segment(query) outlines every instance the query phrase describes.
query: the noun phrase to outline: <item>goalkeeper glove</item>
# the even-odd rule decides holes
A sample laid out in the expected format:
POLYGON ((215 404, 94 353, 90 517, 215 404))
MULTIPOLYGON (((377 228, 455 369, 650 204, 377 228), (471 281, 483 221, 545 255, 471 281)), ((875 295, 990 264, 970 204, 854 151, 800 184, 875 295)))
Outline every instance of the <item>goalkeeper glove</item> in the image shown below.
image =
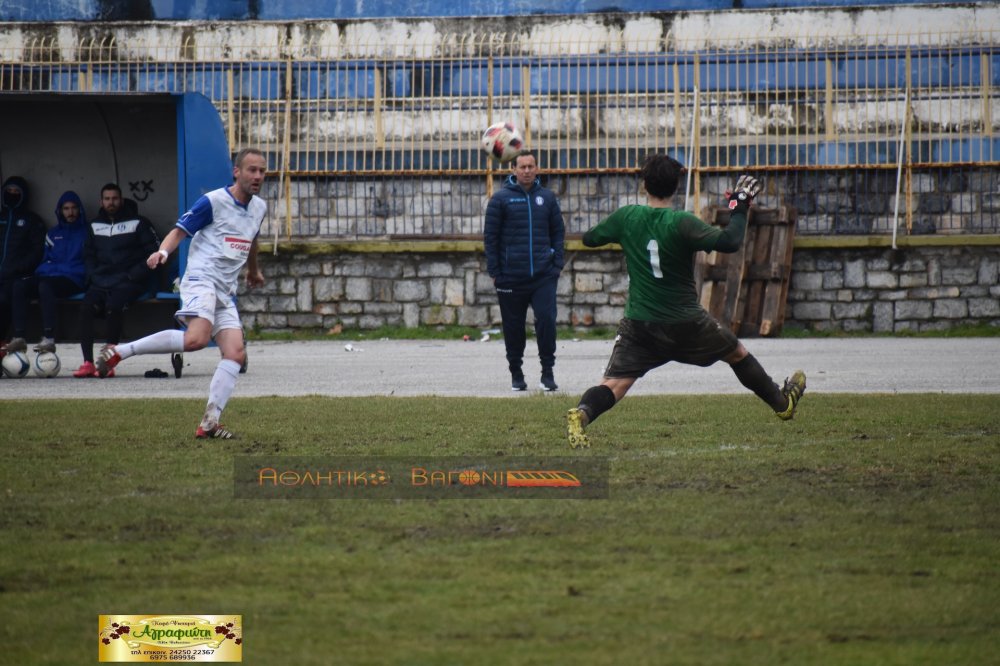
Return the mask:
POLYGON ((747 214, 753 199, 757 195, 761 188, 760 182, 754 177, 747 175, 741 175, 736 184, 734 191, 725 193, 729 202, 728 207, 732 212, 747 214))

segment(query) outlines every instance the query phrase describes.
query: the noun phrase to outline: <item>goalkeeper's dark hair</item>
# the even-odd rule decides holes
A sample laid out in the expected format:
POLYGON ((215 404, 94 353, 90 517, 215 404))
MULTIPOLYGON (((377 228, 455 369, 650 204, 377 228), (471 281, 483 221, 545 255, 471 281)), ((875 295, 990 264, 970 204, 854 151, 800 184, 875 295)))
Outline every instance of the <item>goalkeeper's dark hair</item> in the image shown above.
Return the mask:
POLYGON ((662 199, 666 199, 672 196, 676 191, 683 167, 677 160, 665 154, 652 154, 646 158, 641 168, 640 174, 647 192, 652 196, 662 199))

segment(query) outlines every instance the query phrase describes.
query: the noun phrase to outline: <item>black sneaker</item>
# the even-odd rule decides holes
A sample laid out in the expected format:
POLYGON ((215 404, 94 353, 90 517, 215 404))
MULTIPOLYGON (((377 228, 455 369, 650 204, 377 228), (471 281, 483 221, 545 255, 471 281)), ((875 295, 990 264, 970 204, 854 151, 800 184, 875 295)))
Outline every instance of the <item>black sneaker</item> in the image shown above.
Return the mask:
POLYGON ((549 392, 558 390, 558 387, 551 372, 544 372, 541 377, 539 387, 543 390, 549 392))
POLYGON ((27 352, 27 344, 25 339, 21 337, 14 337, 5 345, 4 349, 5 353, 23 352, 27 352))
POLYGON ((511 386, 511 391, 526 391, 527 387, 524 377, 522 373, 512 373, 511 386))

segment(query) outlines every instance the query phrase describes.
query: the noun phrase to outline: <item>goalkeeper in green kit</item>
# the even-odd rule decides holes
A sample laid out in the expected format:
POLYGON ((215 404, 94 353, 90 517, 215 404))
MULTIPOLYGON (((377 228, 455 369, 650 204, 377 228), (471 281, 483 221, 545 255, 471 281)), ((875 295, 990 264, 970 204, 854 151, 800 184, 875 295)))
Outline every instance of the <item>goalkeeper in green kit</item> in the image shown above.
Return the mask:
POLYGON ((707 367, 720 360, 729 363, 740 382, 769 405, 780 419, 791 419, 806 388, 806 377, 799 369, 779 388, 759 363, 729 329, 720 325, 700 306, 694 280, 694 255, 696 251, 732 253, 739 249, 744 237, 749 208, 761 185, 751 175, 740 176, 734 191, 727 194, 732 215, 726 228, 707 225, 692 213, 671 209, 671 199, 676 190, 682 168, 679 162, 664 154, 648 156, 641 170, 649 204, 622 207, 583 236, 583 244, 594 248, 613 242, 621 245, 626 258, 629 281, 628 299, 602 383, 587 390, 567 416, 569 444, 574 448, 590 446, 584 428, 622 399, 635 381, 650 370, 672 361, 707 367))

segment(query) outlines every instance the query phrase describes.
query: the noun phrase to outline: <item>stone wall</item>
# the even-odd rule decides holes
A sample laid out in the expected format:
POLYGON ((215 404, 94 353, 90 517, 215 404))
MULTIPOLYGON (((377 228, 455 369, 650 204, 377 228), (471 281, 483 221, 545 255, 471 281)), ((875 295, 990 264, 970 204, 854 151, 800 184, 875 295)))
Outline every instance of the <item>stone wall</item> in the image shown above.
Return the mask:
MULTIPOLYGON (((335 181, 296 181, 290 189, 291 221, 290 233, 293 238, 350 238, 416 236, 477 236, 481 233, 487 190, 484 178, 438 178, 335 181)), ((798 211, 797 234, 891 234, 894 219, 896 180, 895 171, 858 169, 847 172, 840 170, 770 172, 764 180, 765 188, 755 202, 761 208, 794 205, 798 211)), ((913 207, 913 234, 997 233, 1000 229, 1000 170, 983 167, 932 168, 912 175, 912 200, 903 197, 899 207, 903 221, 907 207, 913 207)), ((638 176, 616 175, 542 175, 544 184, 557 194, 568 233, 583 233, 621 206, 643 203, 638 176)), ((723 202, 723 193, 733 187, 734 174, 703 175, 700 196, 692 205, 704 211, 723 202)), ((274 178, 265 184, 263 195, 277 213, 265 223, 263 235, 272 236, 277 223, 279 234, 285 232, 283 184, 274 178)), ((684 209, 686 202, 682 183, 673 205, 684 209)), ((500 176, 494 177, 494 192, 503 185, 500 176)))
POLYGON ((912 247, 894 251, 890 249, 796 251, 788 300, 788 322, 815 330, 867 331, 886 333, 909 331, 944 330, 960 324, 989 324, 1000 327, 1000 287, 998 283, 999 249, 995 247, 912 247))
MULTIPOLYGON (((412 327, 432 325, 459 325, 475 328, 499 325, 500 316, 492 283, 485 271, 485 259, 480 251, 412 252, 338 252, 324 255, 292 252, 262 255, 261 264, 269 282, 263 289, 240 295, 240 309, 247 327, 270 332, 304 329, 327 330, 339 324, 348 329, 372 329, 384 325, 412 327)), ((893 332, 947 329, 960 324, 988 324, 1000 327, 1000 248, 992 246, 957 246, 953 247, 911 247, 896 251, 888 249, 799 249, 795 253, 785 324, 816 330, 893 332)), ((614 251, 570 250, 558 288, 559 324, 583 326, 614 326, 623 314, 628 285, 621 253, 614 251)))

